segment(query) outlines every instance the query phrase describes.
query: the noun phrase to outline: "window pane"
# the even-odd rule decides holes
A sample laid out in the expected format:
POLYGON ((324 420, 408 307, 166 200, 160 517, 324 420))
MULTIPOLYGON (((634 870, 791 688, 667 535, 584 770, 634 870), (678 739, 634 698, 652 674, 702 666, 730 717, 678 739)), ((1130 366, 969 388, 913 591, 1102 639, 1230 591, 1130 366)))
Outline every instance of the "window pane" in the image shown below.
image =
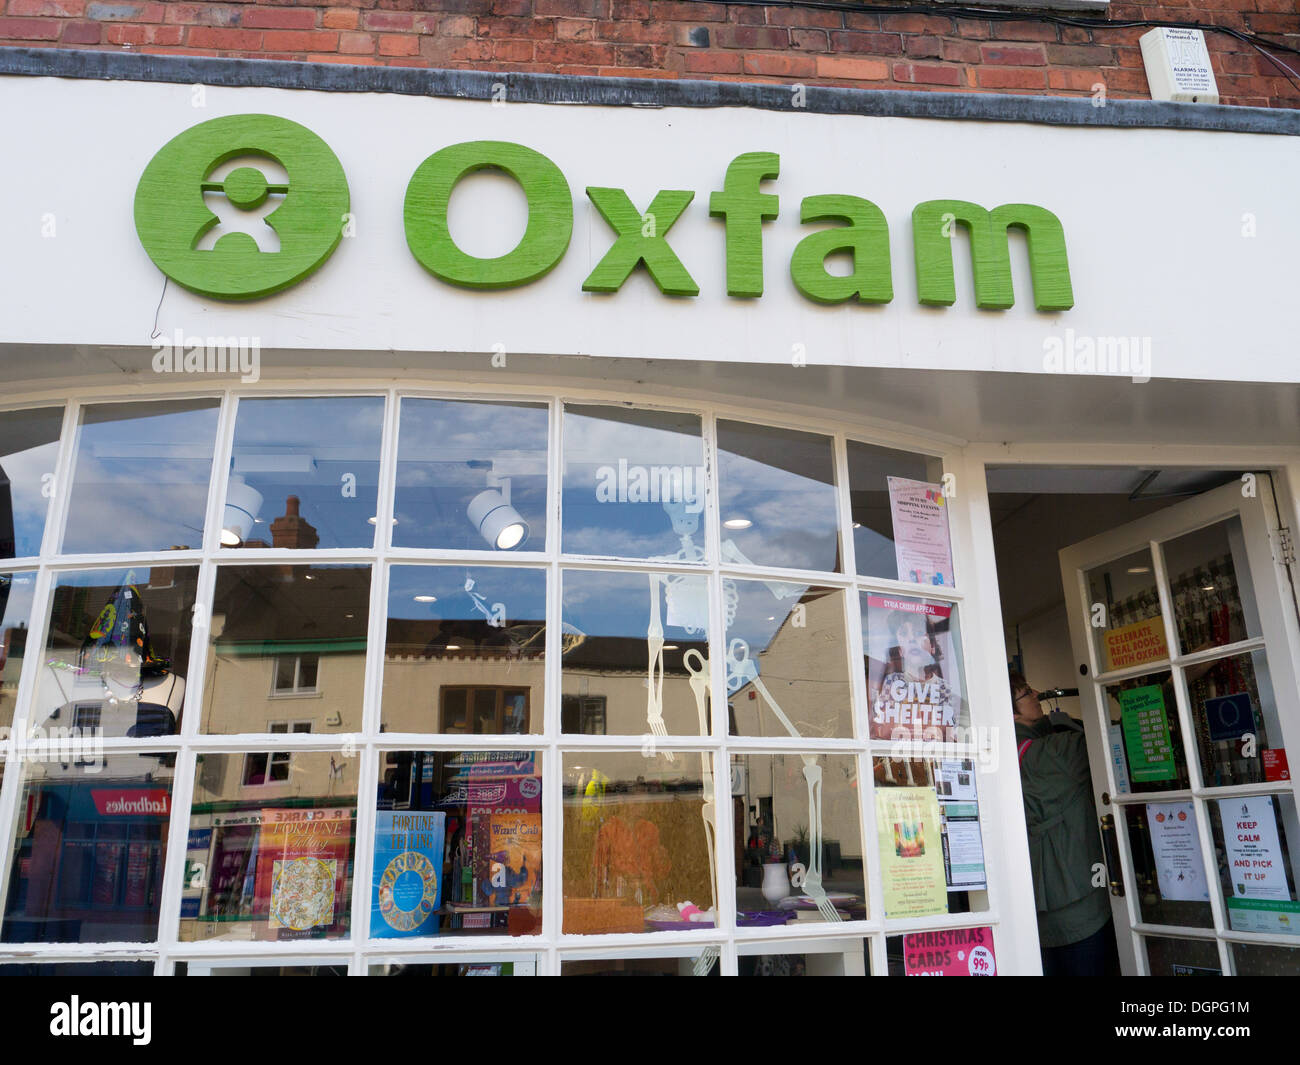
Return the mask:
POLYGON ((698 561, 703 559, 705 536, 702 520, 707 483, 699 416, 667 412, 634 411, 602 406, 569 406, 564 414, 563 549, 570 554, 698 561))
POLYGON ((382 711, 383 727, 389 731, 469 733, 541 733, 543 724, 546 575, 544 570, 495 567, 393 566, 390 571, 382 711))
POLYGON ((786 754, 732 756, 733 795, 743 795, 747 827, 744 863, 736 896, 740 927, 778 925, 797 921, 865 918, 865 893, 862 838, 855 756, 850 755, 786 754))
POLYGON ((1142 940, 1146 948, 1150 976, 1222 975, 1218 949, 1214 940, 1178 939, 1143 935, 1142 940))
POLYGON ((985 855, 979 816, 978 778, 974 761, 967 759, 913 759, 874 757, 873 762, 877 829, 886 918, 902 918, 987 909, 985 855))
POLYGON ((522 751, 402 751, 381 753, 374 865, 371 880, 371 937, 402 938, 443 934, 527 935, 541 933, 542 881, 542 783, 539 754, 522 751))
POLYGON ((1300 975, 1300 950, 1293 948, 1256 944, 1232 943, 1230 946, 1237 976, 1293 976, 1300 975))
POLYGON ((706 950, 694 954, 660 955, 636 953, 630 956, 601 958, 561 959, 561 976, 719 976, 718 950, 706 950))
POLYGON ((1280 749, 1281 727, 1266 652, 1257 650, 1187 667, 1186 673, 1202 775, 1206 787, 1225 786, 1287 779, 1284 749, 1280 749))
POLYGON ((1218 853, 1224 856, 1220 868, 1222 890, 1230 928, 1235 931, 1262 932, 1274 935, 1300 935, 1300 896, 1295 889, 1298 881, 1291 845, 1300 835, 1295 799, 1289 794, 1243 796, 1211 801, 1209 805, 1211 827, 1218 853))
POLYGON ((60 572, 55 579, 46 654, 37 677, 31 723, 48 731, 75 725, 101 729, 110 737, 140 737, 176 734, 182 714, 191 646, 193 613, 198 577, 197 566, 154 566, 137 569, 60 572))
POLYGON ((1143 923, 1212 928, 1214 924, 1209 894, 1211 887, 1205 872, 1194 808, 1191 802, 1152 803, 1121 806, 1126 815, 1130 849, 1138 890, 1134 892, 1143 923))
POLYGON ((739 976, 857 976, 870 975, 870 946, 868 940, 852 940, 818 940, 787 942, 757 943, 738 942, 737 947, 739 976))
POLYGON ((36 576, 33 572, 0 572, 0 665, 0 728, 9 728, 13 722, 16 694, 26 647, 26 639, 32 613, 34 588, 36 576))
POLYGON ((317 548, 370 547, 374 541, 384 401, 382 397, 315 397, 305 398, 242 399, 238 407, 221 542, 225 547, 270 547, 306 550, 317 548))
POLYGON ((1095 568, 1086 574, 1087 602, 1098 665, 1101 672, 1109 672, 1166 660, 1169 655, 1163 617, 1153 571, 1150 550, 1145 548, 1118 560, 1095 568))
POLYGON ((1186 654, 1259 636, 1261 629, 1247 562, 1240 517, 1234 518, 1196 531, 1164 544, 1163 548, 1182 654, 1186 654))
POLYGON ((272 566, 222 566, 217 571, 208 662, 208 686, 204 699, 202 732, 227 734, 268 732, 271 722, 288 718, 311 723, 311 732, 353 732, 361 729, 371 569, 364 566, 272 566), (312 689, 284 689, 280 682, 292 672, 296 657, 318 656, 318 674, 312 689), (290 673, 283 672, 288 658, 290 673))
POLYGON ((862 593, 860 598, 868 687, 870 737, 877 739, 914 739, 953 742, 969 727, 969 706, 965 695, 957 605, 940 601, 862 593))
POLYGON ((570 709, 563 730, 589 734, 636 735, 701 735, 709 732, 708 604, 708 579, 702 575, 617 573, 565 570, 562 579, 564 634, 562 691, 570 709))
POLYGON ((492 403, 405 398, 401 402, 393 546, 467 550, 522 549, 542 551, 546 549, 546 516, 548 413, 545 403, 492 403))
POLYGON ((156 938, 171 799, 174 753, 115 753, 89 775, 84 768, 52 758, 41 764, 29 763, 21 783, 18 820, 3 925, 4 942, 71 942, 150 941, 156 938))
POLYGON ((716 833, 712 801, 711 756, 696 753, 650 754, 631 751, 563 754, 564 933, 577 934, 705 929, 714 926, 714 851, 716 833))
POLYGON ((723 561, 829 571, 839 570, 838 517, 831 438, 809 433, 719 420, 718 439, 723 561))
POLYGON ((155 965, 153 961, 106 961, 102 962, 60 963, 7 963, 0 966, 0 977, 74 977, 78 978, 93 977, 148 977, 154 974, 155 965))
POLYGON ((529 955, 526 960, 521 959, 459 958, 453 955, 432 962, 410 961, 404 960, 369 964, 367 976, 535 976, 537 972, 537 955, 529 955))
POLYGON ((847 444, 851 514, 857 572, 862 575, 891 579, 909 580, 908 571, 914 567, 899 564, 900 553, 907 559, 913 538, 897 541, 893 515, 897 489, 891 493, 890 478, 897 478, 928 484, 935 492, 941 488, 942 459, 872 445, 850 440, 847 444))
POLYGON ((159 402, 105 404, 86 407, 82 413, 63 550, 68 553, 100 553, 201 547, 220 402, 214 399, 159 402))
POLYGON ((242 783, 243 754, 199 753, 190 820, 179 932, 181 941, 221 939, 247 941, 298 941, 349 936, 358 760, 341 752, 294 752, 283 782, 252 786, 242 783))
POLYGON ((1171 676, 1168 669, 1106 686, 1110 740, 1113 749, 1118 746, 1124 752, 1129 790, 1136 793, 1173 790, 1190 787, 1171 676))
POLYGON ((842 590, 772 581, 728 580, 724 581, 725 609, 728 617, 726 669, 732 735, 758 736, 852 737, 853 727, 844 612, 845 594, 842 590))
POLYGON ((47 490, 53 479, 63 416, 63 407, 5 412, 0 415, 0 559, 39 555, 51 493, 47 490))

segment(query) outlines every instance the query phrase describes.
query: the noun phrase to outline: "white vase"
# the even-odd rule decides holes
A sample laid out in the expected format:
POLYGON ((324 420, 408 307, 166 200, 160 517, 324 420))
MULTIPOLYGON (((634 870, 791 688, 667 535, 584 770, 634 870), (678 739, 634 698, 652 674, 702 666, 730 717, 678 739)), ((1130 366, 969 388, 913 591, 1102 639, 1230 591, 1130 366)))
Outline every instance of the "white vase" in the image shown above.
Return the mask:
POLYGON ((766 863, 763 868, 763 879, 761 889, 764 898, 771 903, 776 903, 790 895, 790 885, 786 867, 783 862, 766 863))

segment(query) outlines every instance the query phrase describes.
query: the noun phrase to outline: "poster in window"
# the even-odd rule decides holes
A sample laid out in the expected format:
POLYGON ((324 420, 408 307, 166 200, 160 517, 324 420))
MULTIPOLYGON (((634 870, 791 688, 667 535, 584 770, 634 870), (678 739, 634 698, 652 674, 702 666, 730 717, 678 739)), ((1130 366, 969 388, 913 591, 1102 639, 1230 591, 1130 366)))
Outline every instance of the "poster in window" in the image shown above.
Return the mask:
POLYGON ((399 812, 381 811, 376 813, 376 834, 372 884, 371 935, 377 938, 397 938, 437 934, 439 925, 438 911, 442 903, 444 846, 446 816, 444 812, 399 812))
POLYGON ((941 819, 938 801, 933 789, 928 787, 887 787, 876 790, 877 825, 886 915, 890 918, 948 913, 946 873, 941 836, 941 819))
POLYGON ((894 538, 898 580, 938 586, 953 586, 954 580, 947 506, 942 485, 891 476, 887 479, 894 538))
POLYGON ((268 928, 280 939, 303 938, 341 932, 345 929, 347 896, 346 885, 352 841, 352 811, 345 809, 265 809, 258 842, 255 913, 268 919, 268 928))
POLYGON ((869 720, 871 739, 914 739, 950 742, 957 740, 957 709, 961 702, 961 680, 952 640, 952 606, 908 598, 868 594, 865 639, 868 662, 869 720))

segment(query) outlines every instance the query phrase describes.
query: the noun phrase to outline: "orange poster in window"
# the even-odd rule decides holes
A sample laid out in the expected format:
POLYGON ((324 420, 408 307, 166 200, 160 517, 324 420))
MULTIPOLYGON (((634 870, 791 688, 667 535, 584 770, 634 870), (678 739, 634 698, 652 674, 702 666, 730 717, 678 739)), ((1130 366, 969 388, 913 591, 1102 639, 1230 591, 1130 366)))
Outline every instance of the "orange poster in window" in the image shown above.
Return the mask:
POLYGON ((270 809, 263 811, 263 820, 257 844, 255 915, 266 918, 272 934, 281 939, 319 936, 343 931, 348 915, 347 881, 353 834, 351 809, 270 809))
POLYGON ((1104 636, 1106 671, 1113 671, 1160 660, 1168 657, 1163 617, 1158 614, 1153 617, 1106 631, 1104 636))

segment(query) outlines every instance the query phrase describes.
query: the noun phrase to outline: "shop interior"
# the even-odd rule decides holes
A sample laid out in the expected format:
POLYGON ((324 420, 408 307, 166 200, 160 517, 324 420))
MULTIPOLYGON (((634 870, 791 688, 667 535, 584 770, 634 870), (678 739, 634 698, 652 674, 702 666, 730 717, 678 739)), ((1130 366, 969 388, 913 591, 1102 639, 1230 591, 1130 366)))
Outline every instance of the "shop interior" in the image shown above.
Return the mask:
MULTIPOLYGON (((987 473, 1008 668, 1022 674, 1056 729, 1080 728, 1085 705, 1080 701, 1081 667, 1072 654, 1067 602, 1060 572, 1059 551, 1244 477, 1241 470, 990 466, 987 473)), ((1274 779, 1266 758, 1243 747, 1240 733, 1258 733, 1261 748, 1282 744, 1266 657, 1262 651, 1224 656, 1186 670, 1201 778, 1207 786, 1259 784, 1274 779), (1247 706, 1235 728, 1219 729, 1212 717, 1234 698, 1247 706)), ((1260 635, 1240 530, 1234 519, 1190 532, 1164 544, 1165 563, 1182 655, 1202 651, 1260 635)), ((1119 791, 1160 792, 1190 787, 1168 668, 1108 685, 1111 752, 1119 791), (1144 692, 1160 691, 1163 684, 1161 723, 1171 749, 1164 772, 1148 763, 1128 732, 1131 703, 1144 692)), ((1109 812, 1124 811, 1136 885, 1127 886, 1136 895, 1143 923, 1214 927, 1206 883, 1194 895, 1171 888, 1155 854, 1165 852, 1148 802, 1111 807, 1109 812)), ((1093 620, 1099 655, 1110 654, 1110 636, 1149 619, 1163 629, 1150 553, 1145 550, 1085 571, 1092 603, 1105 605, 1104 622, 1093 620)), ((1225 900, 1235 894, 1221 826, 1212 815, 1211 824, 1225 900)), ((1295 816, 1289 797, 1278 797, 1279 842, 1288 871, 1292 868, 1286 838, 1295 816)), ((1162 968, 1161 950, 1179 941, 1145 937, 1152 973, 1162 968)), ((1186 942, 1210 950, 1200 969, 1218 972, 1212 942, 1186 942)), ((1107 866, 1118 865, 1113 848, 1107 847, 1107 866)), ((1158 652, 1136 662, 1166 657, 1158 652)))

